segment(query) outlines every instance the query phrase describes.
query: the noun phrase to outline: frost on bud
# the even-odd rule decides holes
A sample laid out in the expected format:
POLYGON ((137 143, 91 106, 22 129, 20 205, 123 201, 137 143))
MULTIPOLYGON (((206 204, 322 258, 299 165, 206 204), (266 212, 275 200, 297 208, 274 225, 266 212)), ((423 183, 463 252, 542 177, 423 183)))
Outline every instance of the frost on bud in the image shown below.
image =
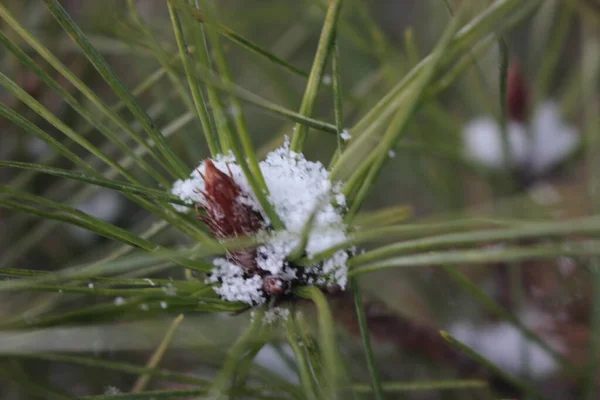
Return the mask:
POLYGON ((518 122, 526 122, 528 115, 528 96, 529 98, 528 88, 519 65, 515 60, 509 66, 507 77, 507 90, 506 99, 509 119, 518 122))
MULTIPOLYGON (((204 201, 196 206, 205 209, 207 216, 199 217, 208 225, 216 239, 226 239, 244 236, 258 232, 263 226, 262 217, 251 207, 243 202, 242 190, 232 177, 219 170, 209 158, 205 163, 205 174, 200 173, 205 183, 205 189, 203 193, 204 201)), ((255 250, 238 250, 228 254, 230 259, 248 271, 256 270, 255 258, 256 254, 255 250)))

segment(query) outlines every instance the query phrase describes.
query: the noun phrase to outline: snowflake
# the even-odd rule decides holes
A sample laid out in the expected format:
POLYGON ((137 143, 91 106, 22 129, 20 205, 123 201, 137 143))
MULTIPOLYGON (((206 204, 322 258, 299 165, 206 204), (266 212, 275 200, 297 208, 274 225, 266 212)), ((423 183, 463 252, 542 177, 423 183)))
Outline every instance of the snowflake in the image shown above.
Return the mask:
POLYGON ((340 137, 341 139, 345 141, 347 141, 351 139, 352 137, 348 130, 346 129, 345 129, 341 132, 340 137))

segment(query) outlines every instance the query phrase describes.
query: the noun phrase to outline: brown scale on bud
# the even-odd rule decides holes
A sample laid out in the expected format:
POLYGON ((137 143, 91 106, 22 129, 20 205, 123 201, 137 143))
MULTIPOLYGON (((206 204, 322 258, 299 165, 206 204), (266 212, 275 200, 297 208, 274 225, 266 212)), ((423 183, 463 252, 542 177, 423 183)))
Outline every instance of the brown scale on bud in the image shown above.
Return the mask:
MULTIPOLYGON (((203 203, 195 206, 205 208, 207 216, 199 216, 205 222, 217 239, 229 239, 253 234, 259 231, 263 226, 263 221, 259 214, 250 206, 242 202, 241 197, 243 193, 241 188, 234 180, 230 170, 228 175, 218 169, 211 160, 207 159, 205 163, 205 170, 204 174, 198 171, 205 183, 205 189, 202 193, 205 199, 203 203)), ((255 262, 256 250, 238 250, 227 253, 229 258, 250 273, 259 272, 255 262)))
POLYGON ((529 110, 528 107, 528 96, 529 98, 528 88, 521 71, 519 64, 514 60, 509 67, 507 75, 507 88, 506 99, 508 111, 508 115, 511 120, 519 122, 526 122, 529 110))
POLYGON ((238 237, 257 232, 263 226, 263 222, 259 214, 248 205, 244 204, 241 200, 242 190, 232 177, 229 170, 230 175, 225 174, 216 167, 210 159, 205 161, 205 173, 201 175, 205 183, 205 189, 203 193, 206 201, 203 205, 210 218, 211 229, 216 237, 220 239, 238 237))
MULTIPOLYGON (((228 175, 218 169, 209 158, 205 163, 205 173, 198 172, 205 182, 205 189, 202 193, 205 199, 201 204, 197 204, 195 208, 205 208, 206 216, 200 215, 201 220, 209 227, 216 238, 221 240, 234 238, 254 234, 264 227, 264 222, 260 215, 250 206, 244 203, 241 198, 244 194, 242 189, 234 180, 230 170, 228 175)), ((226 257, 244 269, 249 276, 260 275, 263 279, 262 289, 267 296, 277 296, 285 294, 289 289, 290 284, 282 279, 272 275, 268 272, 260 269, 257 265, 256 258, 257 254, 256 249, 244 249, 229 252, 226 257)))

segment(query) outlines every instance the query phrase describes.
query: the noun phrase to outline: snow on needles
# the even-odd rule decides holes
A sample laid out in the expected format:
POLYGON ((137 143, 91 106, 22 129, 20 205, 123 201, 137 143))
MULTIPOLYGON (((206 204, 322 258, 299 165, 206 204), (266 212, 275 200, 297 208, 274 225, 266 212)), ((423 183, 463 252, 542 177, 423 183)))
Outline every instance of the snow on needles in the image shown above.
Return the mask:
MULTIPOLYGON (((250 274, 230 259, 219 258, 214 261, 214 268, 208 281, 217 284, 216 291, 224 300, 241 301, 252 305, 263 303, 266 299, 262 286, 264 274, 273 276, 285 283, 313 284, 323 286, 338 285, 343 289, 346 284, 348 251, 340 250, 322 262, 302 269, 296 269, 286 261, 287 256, 300 245, 302 233, 308 221, 313 217, 312 226, 305 248, 306 256, 310 257, 348 240, 342 214, 345 207, 345 198, 341 191, 341 184, 331 182, 329 173, 321 163, 309 161, 301 154, 290 151, 287 141, 284 146, 271 152, 259 165, 270 193, 269 200, 285 226, 284 231, 273 231, 268 228, 268 219, 261 208, 240 168, 232 155, 215 157, 212 161, 219 170, 229 174, 242 190, 240 201, 261 214, 267 228, 257 233, 265 244, 257 247, 255 261, 260 273, 250 274)), ((172 192, 189 205, 198 203, 201 207, 205 201, 203 193, 205 187, 201 172, 203 176, 206 162, 202 162, 187 180, 180 180, 174 183, 172 192)), ((190 208, 174 205, 178 211, 186 211, 190 208)))

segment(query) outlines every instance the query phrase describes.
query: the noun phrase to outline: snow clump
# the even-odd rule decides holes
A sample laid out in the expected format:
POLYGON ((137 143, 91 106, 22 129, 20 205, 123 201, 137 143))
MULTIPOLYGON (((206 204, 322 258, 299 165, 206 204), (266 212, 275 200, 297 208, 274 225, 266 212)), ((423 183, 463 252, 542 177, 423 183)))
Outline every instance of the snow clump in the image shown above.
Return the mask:
MULTIPOLYGON (((216 285, 215 290, 224 300, 239 301, 252 305, 264 303, 270 295, 265 288, 267 279, 285 287, 286 292, 294 285, 304 284, 344 288, 347 282, 347 270, 348 250, 339 250, 324 261, 300 268, 286 259, 301 243, 301 237, 307 223, 312 217, 312 228, 305 246, 305 256, 309 258, 347 240, 346 228, 343 221, 346 200, 341 190, 341 184, 332 182, 329 173, 321 163, 306 160, 302 154, 291 151, 287 139, 284 146, 271 152, 259 165, 269 191, 268 199, 284 225, 284 230, 274 231, 267 216, 263 211, 241 169, 232 155, 220 155, 211 160, 217 169, 230 176, 239 187, 239 203, 259 214, 264 223, 262 229, 255 233, 264 244, 257 247, 254 256, 255 271, 249 271, 247 266, 235 264, 233 257, 215 259, 213 269, 208 281, 216 285)), ((171 192, 190 205, 206 206, 205 189, 206 161, 203 161, 192 173, 189 179, 176 181, 171 192)), ((189 207, 173 205, 178 211, 187 212, 189 207)))

